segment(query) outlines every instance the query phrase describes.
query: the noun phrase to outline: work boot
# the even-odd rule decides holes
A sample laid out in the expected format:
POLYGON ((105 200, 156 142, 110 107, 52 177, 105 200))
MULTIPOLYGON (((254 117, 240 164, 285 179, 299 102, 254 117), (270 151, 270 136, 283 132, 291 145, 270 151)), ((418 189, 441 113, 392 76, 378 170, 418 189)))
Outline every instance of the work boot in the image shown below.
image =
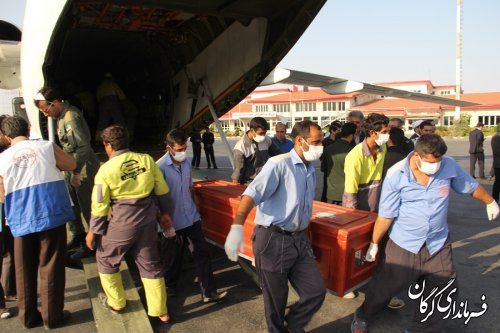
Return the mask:
POLYGON ((71 255, 70 258, 70 259, 74 261, 78 261, 84 258, 92 256, 95 252, 90 250, 84 243, 81 243, 79 247, 76 251, 76 252, 71 255))
POLYGON ((68 250, 70 250, 76 248, 82 244, 84 244, 86 235, 85 233, 81 233, 83 234, 74 235, 70 242, 67 243, 66 248, 68 250))

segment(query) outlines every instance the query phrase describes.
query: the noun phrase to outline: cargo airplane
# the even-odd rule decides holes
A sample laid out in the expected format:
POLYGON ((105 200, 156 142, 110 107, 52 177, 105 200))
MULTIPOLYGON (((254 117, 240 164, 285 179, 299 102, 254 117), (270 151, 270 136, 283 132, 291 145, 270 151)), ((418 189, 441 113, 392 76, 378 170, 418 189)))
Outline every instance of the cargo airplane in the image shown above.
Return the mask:
POLYGON ((307 28, 324 4, 325 0, 224 1, 220 0, 195 1, 191 0, 27 0, 22 37, 19 29, 7 22, 0 22, 0 89, 22 88, 33 137, 45 137, 41 115, 31 101, 40 87, 47 84, 65 88, 66 82, 78 82, 78 86, 93 92, 106 72, 110 71, 139 111, 139 119, 136 123, 135 138, 144 143, 158 141, 167 128, 178 127, 189 129, 209 124, 227 112, 258 86, 280 82, 318 87, 331 94, 359 91, 381 95, 423 100, 444 104, 465 105, 469 103, 310 73, 275 68, 307 28))

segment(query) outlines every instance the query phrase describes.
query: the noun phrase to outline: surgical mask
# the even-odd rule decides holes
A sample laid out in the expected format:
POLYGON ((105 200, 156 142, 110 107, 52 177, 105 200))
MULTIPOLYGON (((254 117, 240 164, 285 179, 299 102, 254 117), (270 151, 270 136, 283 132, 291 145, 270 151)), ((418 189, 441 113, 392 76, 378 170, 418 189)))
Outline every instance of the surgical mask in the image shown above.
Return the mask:
POLYGON ((178 162, 183 162, 186 158, 186 152, 184 151, 182 152, 174 152, 173 159, 177 161, 178 162))
POLYGON ((441 164, 441 161, 432 163, 430 162, 426 162, 421 159, 419 155, 418 157, 420 161, 420 167, 417 162, 417 165, 418 169, 423 173, 427 175, 432 175, 436 173, 440 168, 441 164))
POLYGON ((255 133, 253 140, 254 141, 258 143, 260 143, 264 141, 265 141, 265 137, 267 136, 263 135, 258 135, 255 131, 254 129, 254 135, 255 133))
POLYGON ((304 150, 301 146, 302 152, 303 150, 303 155, 306 161, 311 161, 318 160, 321 156, 323 153, 323 146, 313 146, 309 145, 304 139, 304 143, 309 147, 309 150, 308 151, 304 151, 304 150))
POLYGON ((375 139, 375 142, 379 147, 388 142, 389 138, 389 134, 387 133, 379 133, 377 139, 375 139))

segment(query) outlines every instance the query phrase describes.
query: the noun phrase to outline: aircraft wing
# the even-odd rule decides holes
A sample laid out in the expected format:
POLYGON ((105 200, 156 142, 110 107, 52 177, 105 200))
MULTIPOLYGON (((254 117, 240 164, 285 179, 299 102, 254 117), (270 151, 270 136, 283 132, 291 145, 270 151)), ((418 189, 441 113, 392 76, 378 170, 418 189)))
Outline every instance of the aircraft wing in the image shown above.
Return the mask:
POLYGON ((20 42, 0 40, 0 89, 15 89, 21 87, 20 72, 20 42))
POLYGON ((479 104, 466 101, 451 99, 432 95, 413 92, 382 86, 374 85, 356 81, 304 72, 280 68, 276 68, 262 81, 261 85, 269 85, 278 83, 302 85, 320 88, 328 94, 345 94, 349 93, 360 92, 377 95, 408 99, 447 105, 458 106, 473 106, 479 104))

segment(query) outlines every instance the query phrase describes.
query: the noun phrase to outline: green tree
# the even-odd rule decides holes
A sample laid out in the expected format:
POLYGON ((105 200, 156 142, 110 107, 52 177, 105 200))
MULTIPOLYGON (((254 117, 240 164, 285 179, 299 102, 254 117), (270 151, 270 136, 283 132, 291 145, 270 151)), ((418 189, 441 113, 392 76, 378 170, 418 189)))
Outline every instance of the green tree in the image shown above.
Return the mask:
POLYGON ((459 122, 458 123, 454 123, 449 129, 449 135, 453 137, 463 137, 468 135, 471 130, 470 125, 470 120, 471 116, 469 114, 465 114, 463 115, 462 115, 459 122))
POLYGON ((235 125, 233 134, 235 135, 233 136, 239 136, 237 137, 241 136, 242 132, 241 128, 237 125, 235 125))

